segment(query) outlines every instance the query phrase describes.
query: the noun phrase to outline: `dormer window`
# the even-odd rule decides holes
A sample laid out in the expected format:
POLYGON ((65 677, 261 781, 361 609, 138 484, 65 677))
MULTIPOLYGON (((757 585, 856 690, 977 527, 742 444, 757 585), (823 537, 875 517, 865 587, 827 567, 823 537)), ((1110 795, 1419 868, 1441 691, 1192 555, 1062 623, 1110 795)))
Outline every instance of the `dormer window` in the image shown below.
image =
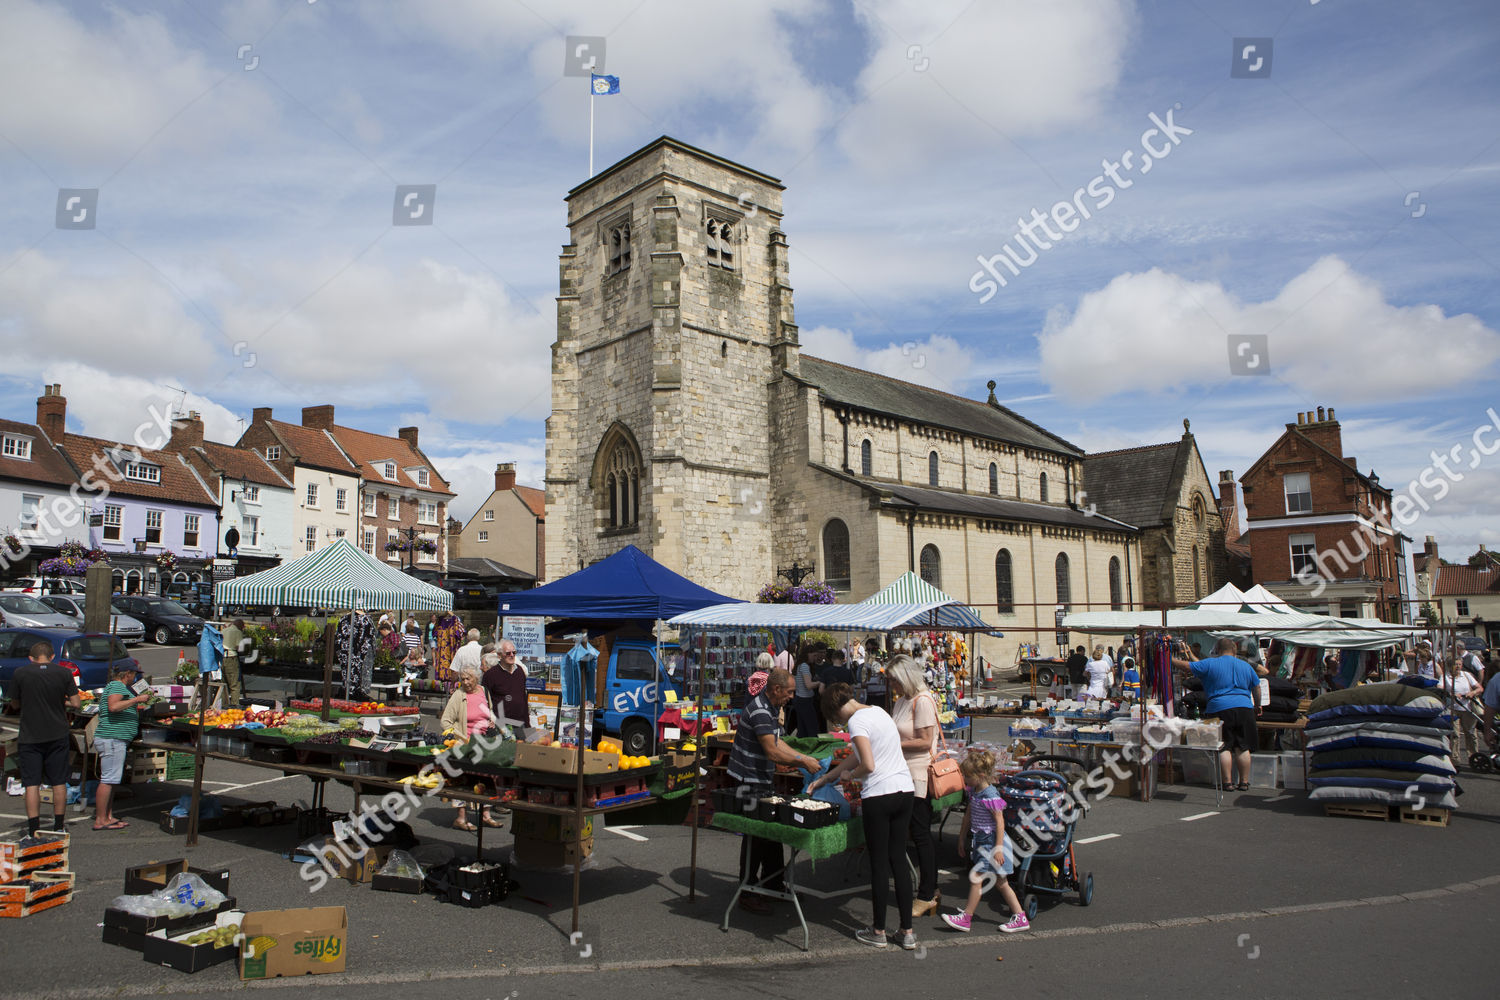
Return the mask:
POLYGON ((123 471, 125 478, 132 481, 153 484, 159 484, 161 480, 161 468, 155 465, 143 463, 125 463, 123 471))
POLYGON ((418 485, 425 487, 429 485, 429 474, 427 469, 423 468, 417 468, 414 472, 414 478, 418 485))
POLYGON ((3 445, 0 450, 4 457, 30 461, 31 455, 32 442, 30 438, 11 435, 4 435, 3 440, 3 445))
POLYGON ((397 467, 395 462, 385 462, 383 466, 382 474, 385 479, 391 481, 395 481, 397 476, 397 467))
POLYGON ((265 457, 267 461, 278 461, 281 457, 281 447, 278 445, 268 445, 265 450, 265 457))

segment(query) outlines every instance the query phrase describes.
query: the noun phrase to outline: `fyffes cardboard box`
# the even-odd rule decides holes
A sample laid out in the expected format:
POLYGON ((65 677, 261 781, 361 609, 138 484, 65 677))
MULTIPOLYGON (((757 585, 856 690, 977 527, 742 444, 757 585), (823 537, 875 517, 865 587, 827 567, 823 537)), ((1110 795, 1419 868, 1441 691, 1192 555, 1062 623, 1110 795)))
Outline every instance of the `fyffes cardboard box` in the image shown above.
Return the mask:
POLYGON ((241 923, 240 954, 241 980, 250 980, 345 971, 347 943, 347 916, 345 906, 249 912, 241 923))

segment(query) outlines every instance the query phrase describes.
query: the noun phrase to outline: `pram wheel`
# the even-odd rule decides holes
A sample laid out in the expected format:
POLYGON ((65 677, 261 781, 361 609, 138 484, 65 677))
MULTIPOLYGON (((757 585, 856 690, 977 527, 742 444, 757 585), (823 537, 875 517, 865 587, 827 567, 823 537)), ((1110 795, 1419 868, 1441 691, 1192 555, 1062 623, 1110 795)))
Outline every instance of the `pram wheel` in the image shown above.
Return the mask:
POLYGON ((1470 755, 1468 763, 1470 768, 1477 772, 1488 772, 1494 767, 1490 755, 1476 751, 1470 755))
POLYGON ((1035 920, 1037 914, 1039 902, 1038 898, 1035 894, 1027 893, 1020 900, 1023 911, 1027 918, 1028 922, 1035 920))
POLYGON ((1084 878, 1081 889, 1079 893, 1080 906, 1089 906, 1092 901, 1094 889, 1094 878, 1092 873, 1088 873, 1084 878))

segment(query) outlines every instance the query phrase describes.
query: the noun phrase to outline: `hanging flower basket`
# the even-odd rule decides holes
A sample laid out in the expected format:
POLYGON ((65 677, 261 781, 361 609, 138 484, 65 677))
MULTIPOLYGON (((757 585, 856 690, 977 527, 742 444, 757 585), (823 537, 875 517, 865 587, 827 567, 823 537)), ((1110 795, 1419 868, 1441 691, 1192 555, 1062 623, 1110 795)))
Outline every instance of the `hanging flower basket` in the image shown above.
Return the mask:
POLYGON ((178 559, 176 555, 169 550, 165 550, 156 556, 156 563, 159 568, 164 571, 170 571, 174 569, 177 564, 178 559))
POLYGON ((20 538, 14 534, 5 534, 3 542, 6 549, 19 553, 23 551, 23 544, 20 538))
POLYGON ((425 538, 418 538, 413 543, 404 538, 395 538, 388 541, 385 546, 385 552, 402 552, 413 551, 432 554, 437 552, 438 548, 437 544, 434 540, 425 538))
POLYGON ((757 603, 828 604, 835 603, 835 592, 831 585, 819 580, 807 580, 793 587, 776 581, 763 586, 756 598, 757 603))
POLYGON ((107 561, 106 553, 98 549, 87 549, 79 542, 70 541, 61 545, 59 556, 43 561, 38 568, 42 576, 80 577, 85 575, 88 568, 96 563, 107 561))

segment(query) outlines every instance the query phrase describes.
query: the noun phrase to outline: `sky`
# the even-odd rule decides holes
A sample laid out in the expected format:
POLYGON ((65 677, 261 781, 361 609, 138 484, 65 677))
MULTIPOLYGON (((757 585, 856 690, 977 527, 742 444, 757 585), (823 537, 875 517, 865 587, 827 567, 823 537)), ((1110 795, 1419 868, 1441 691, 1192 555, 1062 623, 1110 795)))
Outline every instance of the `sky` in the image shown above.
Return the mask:
POLYGON ((339 423, 385 433, 418 424, 423 448, 459 493, 451 512, 466 519, 488 494, 495 462, 515 461, 522 484, 541 485, 565 192, 589 176, 588 78, 568 74, 586 60, 620 80, 620 94, 596 99, 594 157, 600 170, 664 133, 780 178, 803 351, 983 400, 991 378, 1003 403, 1090 452, 1176 440, 1188 418, 1210 474, 1245 471, 1302 411, 1333 406, 1359 468, 1426 501, 1404 532, 1436 537, 1449 560, 1500 543, 1500 454, 1490 455, 1500 332, 1500 11, 1491 0, 976 0, 511 2, 507 0, 256 0, 77 3, 6 0, 0 18, 0 415, 30 422, 43 384, 62 384, 71 431, 125 439, 154 403, 201 411, 211 438, 233 442, 256 405, 296 422, 304 405, 335 404, 339 423), (435 185, 425 224, 395 225, 398 185, 435 185))

